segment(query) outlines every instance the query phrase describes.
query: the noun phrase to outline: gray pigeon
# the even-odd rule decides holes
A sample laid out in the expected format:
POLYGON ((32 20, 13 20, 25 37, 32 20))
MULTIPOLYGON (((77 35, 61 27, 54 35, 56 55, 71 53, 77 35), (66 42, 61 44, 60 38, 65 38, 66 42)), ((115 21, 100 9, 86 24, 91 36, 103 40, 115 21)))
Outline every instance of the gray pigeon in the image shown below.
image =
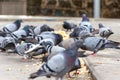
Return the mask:
POLYGON ((39 44, 25 43, 21 43, 23 44, 18 44, 16 45, 16 49, 17 55, 18 53, 21 57, 22 55, 24 59, 28 59, 29 57, 29 59, 33 57, 34 56, 36 56, 40 54, 39 52, 43 53, 43 51, 44 49, 40 46, 39 45, 39 44), (37 52, 37 53, 34 52, 38 51, 37 52), (39 50, 41 50, 42 48, 42 51, 39 50), (31 49, 32 49, 32 50, 31 51, 31 49))
POLYGON ((87 14, 83 14, 82 17, 82 21, 79 25, 79 27, 81 27, 88 31, 88 32, 92 33, 94 30, 94 29, 89 20, 87 16, 85 15, 87 14))
POLYGON ((63 39, 62 35, 51 32, 50 32, 46 31, 48 32, 43 32, 39 35, 34 38, 39 42, 44 39, 51 39, 54 43, 55 45, 61 42, 63 39))
MULTIPOLYGON (((45 56, 44 61, 45 60, 44 62, 45 62, 50 59, 57 54, 62 52, 66 50, 65 48, 58 46, 54 46, 49 40, 48 42, 44 42, 40 43, 42 44, 42 47, 43 45, 48 53, 48 57, 47 58, 45 56), (46 61, 45 59, 46 58, 46 61)), ((80 60, 77 58, 75 62, 74 66, 70 71, 70 72, 74 70, 76 70, 81 67, 80 60)), ((72 46, 73 43, 70 44, 72 45, 68 47, 67 49, 71 47, 72 46)), ((75 40, 74 43, 76 42, 75 40)))
POLYGON ((0 36, 0 48, 3 50, 11 49, 15 48, 15 42, 14 38, 10 37, 4 37, 0 36))
POLYGON ((2 29, 3 32, 9 33, 9 31, 11 32, 13 32, 19 29, 21 25, 22 20, 21 19, 16 20, 16 21, 10 24, 9 24, 5 26, 2 29), (8 30, 10 30, 8 31, 8 30))
POLYGON ((113 41, 105 39, 98 37, 91 36, 93 37, 88 37, 84 39, 84 41, 82 45, 84 46, 80 47, 84 50, 94 51, 93 52, 93 54, 97 53, 98 51, 106 48, 114 48, 119 49, 119 47, 120 43, 118 42, 113 41))
POLYGON ((16 46, 16 50, 17 54, 21 55, 19 56, 24 56, 25 55, 25 51, 26 51, 30 48, 31 48, 33 44, 31 43, 23 43, 21 44, 17 44, 16 46))
POLYGON ((43 41, 39 44, 44 47, 48 53, 48 60, 53 56, 59 53, 64 51, 65 49, 65 48, 58 46, 54 46, 54 44, 50 41, 43 41))
POLYGON ((80 40, 79 42, 77 42, 74 44, 68 49, 67 49, 64 51, 57 54, 51 58, 45 63, 44 63, 40 69, 36 72, 31 74, 29 78, 32 79, 33 79, 39 76, 50 76, 48 77, 52 76, 56 77, 56 80, 62 79, 60 80, 62 80, 65 74, 70 71, 73 67, 77 58, 78 58, 77 53, 78 55, 78 48, 79 48, 81 44, 80 40))
POLYGON ((99 35, 102 37, 107 39, 111 34, 114 34, 110 28, 108 27, 102 26, 104 25, 100 23, 99 26, 99 35))
MULTIPOLYGON (((42 54, 42 52, 45 52, 43 48, 40 47, 39 43, 43 41, 48 41, 52 42, 53 45, 57 45, 59 43, 63 40, 63 37, 59 34, 58 34, 51 32, 44 32, 34 38, 37 40, 38 44, 37 44, 33 47, 26 51, 25 53, 29 53, 37 49, 41 49, 39 53, 39 51, 32 55, 42 54), (42 51, 42 49, 43 49, 43 50, 42 51)), ((28 39, 29 39, 29 38, 28 37, 28 39)))
POLYGON ((30 35, 28 34, 31 33, 30 30, 31 27, 29 25, 25 25, 23 28, 16 31, 12 32, 9 31, 9 35, 7 36, 10 36, 14 38, 16 40, 22 39, 22 37, 26 37, 30 35))
POLYGON ((86 30, 82 27, 78 28, 76 28, 72 31, 74 32, 71 32, 69 36, 72 38, 79 38, 77 37, 82 38, 83 38, 87 36, 92 36, 93 34, 86 30))

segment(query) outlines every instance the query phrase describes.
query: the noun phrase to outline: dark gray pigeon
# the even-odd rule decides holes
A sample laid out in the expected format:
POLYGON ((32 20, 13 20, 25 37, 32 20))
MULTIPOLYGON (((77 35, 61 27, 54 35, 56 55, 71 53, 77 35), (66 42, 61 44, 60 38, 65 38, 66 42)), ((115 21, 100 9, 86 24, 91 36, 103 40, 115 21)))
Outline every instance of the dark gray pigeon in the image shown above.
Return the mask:
POLYGON ((110 35, 114 34, 110 28, 109 27, 105 27, 104 25, 100 23, 99 26, 99 35, 102 37, 107 39, 110 35))
POLYGON ((3 32, 9 33, 9 31, 11 32, 13 32, 19 29, 21 25, 22 19, 18 19, 18 20, 16 20, 16 21, 3 27, 2 30, 3 32), (9 31, 8 30, 9 30, 9 31))
POLYGON ((68 49, 67 49, 64 51, 57 54, 51 58, 45 63, 42 65, 40 69, 36 72, 31 74, 29 78, 32 79, 33 79, 40 76, 48 76, 48 77, 52 76, 56 77, 56 80, 62 79, 60 80, 62 80, 64 75, 70 71, 73 67, 77 58, 78 58, 77 53, 78 55, 78 48, 79 48, 81 44, 80 40, 79 42, 77 42, 74 44, 68 49))
POLYGON ((93 37, 95 36, 91 37, 88 37, 84 39, 83 46, 81 47, 84 51, 85 50, 93 51, 93 54, 97 53, 99 50, 102 50, 106 48, 113 48, 118 49, 120 45, 120 43, 118 42, 113 41, 104 39, 99 37, 93 37))
POLYGON ((45 25, 35 27, 34 30, 34 34, 37 35, 41 34, 42 32, 49 31, 54 31, 54 29, 49 27, 48 25, 44 24, 45 25))
POLYGON ((63 28, 67 30, 67 31, 70 30, 70 32, 72 28, 73 30, 76 26, 77 28, 77 25, 71 22, 64 21, 63 26, 63 28))

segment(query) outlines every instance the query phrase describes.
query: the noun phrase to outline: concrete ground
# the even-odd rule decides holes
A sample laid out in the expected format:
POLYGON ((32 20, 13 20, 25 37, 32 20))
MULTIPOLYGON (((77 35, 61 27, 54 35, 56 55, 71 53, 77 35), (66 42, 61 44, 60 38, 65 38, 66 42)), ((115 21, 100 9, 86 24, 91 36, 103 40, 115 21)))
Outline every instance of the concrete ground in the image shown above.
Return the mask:
MULTIPOLYGON (((120 74, 120 50, 110 49, 104 49, 106 50, 99 51, 97 55, 98 56, 92 57, 94 56, 88 56, 86 59, 85 57, 86 62, 94 77, 98 80, 119 80, 120 74)), ((20 56, 16 55, 17 54, 13 54, 1 53, 0 51, 0 79, 3 80, 28 80, 29 74, 36 71, 40 66, 41 64, 39 60, 31 60, 28 62, 23 62, 20 56)), ((118 41, 120 42, 120 19, 116 20, 117 19, 90 19, 92 24, 95 28, 98 28, 98 23, 102 23, 107 26, 111 28, 112 29, 114 33, 109 39, 111 40, 118 41)), ((33 19, 32 18, 28 20, 25 19, 23 24, 21 25, 23 26, 27 24, 36 25, 41 25, 45 23, 46 23, 57 30, 59 29, 64 30, 60 27, 62 26, 62 21, 65 19, 61 19, 60 22, 58 18, 57 22, 55 19, 47 20, 49 19, 45 20, 33 19)), ((6 20, 6 18, 5 17, 4 21, 0 20, 0 28, 7 24, 12 22, 14 20, 6 20)), ((66 18, 66 20, 72 20, 78 24, 80 23, 81 19, 82 18, 66 18)), ((46 77, 40 77, 36 79, 34 80, 48 80, 46 77)), ((89 80, 87 79, 77 79, 80 80, 89 80)), ((54 80, 52 77, 50 80, 54 80)), ((87 52, 88 54, 92 52, 87 52)), ((42 19, 44 19, 43 17, 42 19)))

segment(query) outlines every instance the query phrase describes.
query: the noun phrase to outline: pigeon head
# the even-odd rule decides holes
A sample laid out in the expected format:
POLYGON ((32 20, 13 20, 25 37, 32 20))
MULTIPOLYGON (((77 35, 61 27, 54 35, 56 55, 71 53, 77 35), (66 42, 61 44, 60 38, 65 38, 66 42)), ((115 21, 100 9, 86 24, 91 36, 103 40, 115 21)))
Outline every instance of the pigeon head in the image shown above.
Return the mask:
POLYGON ((72 31, 72 33, 70 33, 69 37, 71 37, 71 38, 75 37, 75 35, 72 31))
POLYGON ((53 46, 53 43, 50 41, 42 41, 44 42, 40 42, 40 46, 44 46, 42 47, 47 48, 47 46, 53 46))
POLYGON ((15 49, 15 44, 13 43, 9 43, 5 45, 4 49, 7 49, 5 50, 10 49, 15 49))
POLYGON ((77 28, 79 27, 75 28, 74 29, 72 33, 71 32, 69 36, 72 38, 75 37, 79 37, 79 33, 81 32, 81 28, 77 28))
POLYGON ((82 21, 89 21, 89 20, 86 15, 87 14, 82 14, 82 21))
POLYGON ((62 41, 63 41, 63 38, 61 34, 55 34, 55 38, 56 40, 55 39, 57 45, 58 44, 62 41))
POLYGON ((97 24, 99 25, 99 28, 103 28, 104 27, 102 23, 97 24))
POLYGON ((14 23, 20 23, 24 21, 21 19, 16 20, 14 23))
POLYGON ((20 26, 21 22, 23 22, 22 19, 19 19, 14 22, 17 26, 20 26))
POLYGON ((0 36, 5 37, 6 37, 7 33, 0 30, 0 36))
POLYGON ((28 36, 31 31, 30 30, 30 26, 29 25, 25 25, 23 28, 23 30, 25 30, 27 34, 28 36))

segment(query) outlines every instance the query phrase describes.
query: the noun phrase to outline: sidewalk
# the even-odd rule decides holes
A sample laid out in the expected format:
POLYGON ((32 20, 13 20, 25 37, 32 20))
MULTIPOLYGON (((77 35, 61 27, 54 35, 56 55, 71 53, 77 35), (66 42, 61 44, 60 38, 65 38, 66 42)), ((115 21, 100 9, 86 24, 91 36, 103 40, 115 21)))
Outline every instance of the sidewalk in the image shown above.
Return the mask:
MULTIPOLYGON (((104 49, 106 50, 99 51, 96 56, 89 56, 86 58, 85 59, 87 65, 91 72, 94 77, 95 80, 120 80, 120 50, 112 49, 104 49)), ((24 24, 22 24, 22 26, 26 24, 40 25, 44 23, 46 23, 51 26, 57 29, 61 27, 63 21, 66 20, 72 20, 76 22, 76 23, 80 23, 81 19, 82 18, 75 18, 65 17, 67 18, 59 17, 60 18, 56 17, 40 17, 24 16, 0 16, 0 21, 3 21, 0 24, 0 26, 2 26, 9 23, 10 22, 6 22, 8 21, 18 19, 20 18, 25 20, 24 24)), ((113 30, 114 34, 110 36, 109 40, 110 39, 111 40, 120 42, 120 19, 96 19, 90 18, 90 20, 92 24, 95 28, 98 28, 98 23, 100 23, 104 24, 104 25, 109 27, 113 30)), ((5 60, 3 59, 1 60, 0 61, 5 60)), ((4 70, 2 69, 0 69, 0 70, 4 70)), ((28 76, 28 75, 29 74, 25 75, 28 76)), ((22 78, 18 79, 20 80, 22 78)), ((90 53, 92 52, 87 52, 90 53)), ((1 63, 3 63, 2 61, 1 63)))
POLYGON ((120 50, 110 49, 106 49, 102 51, 99 51, 96 56, 89 56, 86 58, 85 59, 86 62, 88 67, 90 70, 94 79, 95 80, 119 80, 120 78, 120 50))

